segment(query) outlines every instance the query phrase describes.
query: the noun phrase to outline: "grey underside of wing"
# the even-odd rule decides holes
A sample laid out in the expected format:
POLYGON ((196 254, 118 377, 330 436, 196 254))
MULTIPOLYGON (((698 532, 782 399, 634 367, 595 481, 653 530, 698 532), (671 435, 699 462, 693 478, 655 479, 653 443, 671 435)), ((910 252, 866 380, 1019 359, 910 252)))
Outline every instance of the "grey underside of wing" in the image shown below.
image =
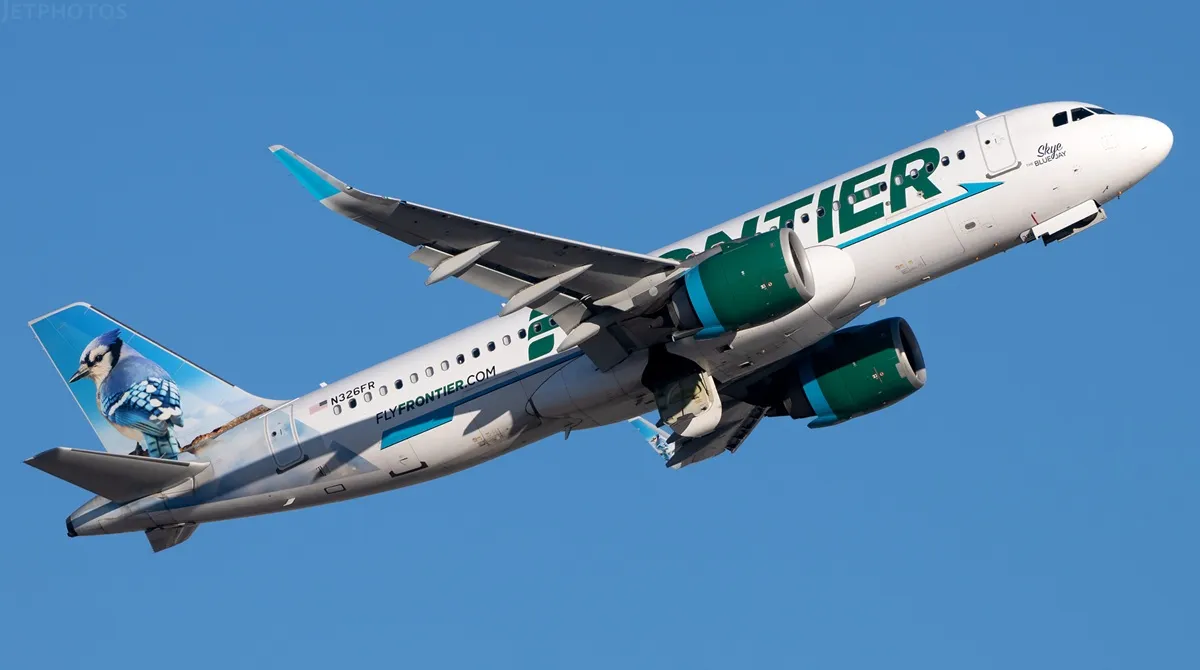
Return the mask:
POLYGON ((323 201, 328 207, 356 221, 412 246, 424 246, 452 256, 495 240, 501 243, 486 254, 478 264, 529 283, 533 283, 585 265, 591 266, 587 271, 563 284, 562 290, 581 298, 585 296, 600 298, 622 291, 641 278, 676 268, 677 262, 534 233, 398 200, 347 189, 323 201))
POLYGON ((726 451, 735 451, 765 415, 765 409, 748 403, 729 400, 723 397, 723 409, 721 421, 711 433, 697 438, 685 438, 677 442, 674 455, 667 463, 668 467, 685 467, 718 455, 726 451))

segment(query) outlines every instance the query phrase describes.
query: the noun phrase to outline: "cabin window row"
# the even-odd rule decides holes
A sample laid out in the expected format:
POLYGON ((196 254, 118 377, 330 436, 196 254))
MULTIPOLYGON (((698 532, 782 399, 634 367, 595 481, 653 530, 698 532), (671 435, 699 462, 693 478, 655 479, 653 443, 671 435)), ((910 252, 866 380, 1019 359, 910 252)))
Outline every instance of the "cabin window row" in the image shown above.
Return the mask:
MULTIPOLYGON (((455 363, 459 365, 465 364, 467 356, 461 353, 455 356, 455 363)), ((433 366, 427 366, 424 370, 424 376, 428 378, 433 376, 436 372, 433 366)), ((416 371, 408 375, 409 383, 416 383, 420 380, 420 376, 416 371)), ((442 360, 439 365, 441 371, 448 371, 452 364, 447 360, 442 360)), ((479 358, 482 354, 480 348, 474 348, 469 352, 472 359, 479 358)), ((486 345, 486 351, 491 352, 496 350, 497 346, 495 341, 489 341, 486 345)), ((500 340, 505 347, 512 343, 512 336, 506 335, 500 340)), ((401 389, 404 385, 404 381, 401 377, 394 381, 394 388, 401 389)), ((517 334, 518 339, 523 339, 527 336, 525 329, 520 329, 517 334)))
MULTIPOLYGON (((379 395, 384 396, 388 394, 389 386, 385 384, 376 387, 379 395)), ((404 382, 403 378, 397 378, 392 385, 398 390, 404 387, 404 382)), ((370 402, 373 398, 372 392, 368 391, 362 394, 362 402, 370 402)), ((409 375, 409 383, 417 383, 420 379, 420 375, 414 372, 409 375)), ((485 345, 488 352, 494 352, 497 347, 495 341, 490 341, 485 345)), ((458 354, 455 358, 455 362, 460 365, 465 363, 467 357, 463 354, 458 354)), ((501 339, 502 345, 507 346, 512 343, 512 336, 504 335, 501 339)), ((542 331, 542 325, 539 321, 531 327, 534 335, 542 331)), ((350 409, 357 408, 358 398, 352 398, 346 403, 350 409)), ((480 348, 472 348, 471 353, 471 358, 478 358, 482 355, 480 348)), ((427 366, 424 371, 426 377, 432 377, 435 373, 433 366, 427 366)), ((517 339, 523 339, 527 337, 527 330, 523 328, 517 331, 517 339)), ((448 360, 442 360, 439 367, 444 371, 449 370, 450 364, 448 360)), ((341 404, 335 404, 332 409, 335 415, 341 414, 343 409, 341 404)), ((557 325, 554 320, 550 318, 549 322, 551 327, 557 325)))

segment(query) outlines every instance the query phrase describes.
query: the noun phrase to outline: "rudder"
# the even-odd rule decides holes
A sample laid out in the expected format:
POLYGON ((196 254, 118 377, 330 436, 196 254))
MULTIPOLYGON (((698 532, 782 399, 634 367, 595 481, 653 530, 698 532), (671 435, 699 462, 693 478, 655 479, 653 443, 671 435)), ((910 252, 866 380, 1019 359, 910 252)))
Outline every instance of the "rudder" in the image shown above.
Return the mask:
POLYGON ((273 407, 279 403, 254 396, 179 356, 86 303, 74 303, 30 322, 31 328, 108 452, 175 458, 209 434, 273 407))

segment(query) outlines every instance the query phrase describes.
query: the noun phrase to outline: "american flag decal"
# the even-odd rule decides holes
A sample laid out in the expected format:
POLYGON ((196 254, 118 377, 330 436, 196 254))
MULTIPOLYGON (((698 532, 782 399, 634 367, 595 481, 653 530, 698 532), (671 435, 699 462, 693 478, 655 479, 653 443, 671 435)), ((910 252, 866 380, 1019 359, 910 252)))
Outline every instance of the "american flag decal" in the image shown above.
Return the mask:
POLYGON ((323 400, 317 404, 310 407, 309 410, 309 415, 311 415, 321 411, 327 408, 329 400, 323 400))

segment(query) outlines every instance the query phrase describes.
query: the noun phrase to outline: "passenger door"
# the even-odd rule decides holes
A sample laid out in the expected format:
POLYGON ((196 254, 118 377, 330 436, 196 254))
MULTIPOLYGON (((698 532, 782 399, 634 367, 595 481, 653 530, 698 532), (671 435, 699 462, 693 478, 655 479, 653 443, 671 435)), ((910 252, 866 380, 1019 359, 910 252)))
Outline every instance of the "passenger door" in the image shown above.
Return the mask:
POLYGON ((298 464, 304 460, 304 455, 299 446, 292 420, 292 404, 285 407, 272 411, 264 417, 264 427, 266 438, 279 472, 283 471, 298 464))
POLYGON ((987 118, 976 126, 978 139, 987 170, 987 177, 991 178, 1016 168, 1020 165, 1012 145, 1008 130, 1005 115, 987 118))

